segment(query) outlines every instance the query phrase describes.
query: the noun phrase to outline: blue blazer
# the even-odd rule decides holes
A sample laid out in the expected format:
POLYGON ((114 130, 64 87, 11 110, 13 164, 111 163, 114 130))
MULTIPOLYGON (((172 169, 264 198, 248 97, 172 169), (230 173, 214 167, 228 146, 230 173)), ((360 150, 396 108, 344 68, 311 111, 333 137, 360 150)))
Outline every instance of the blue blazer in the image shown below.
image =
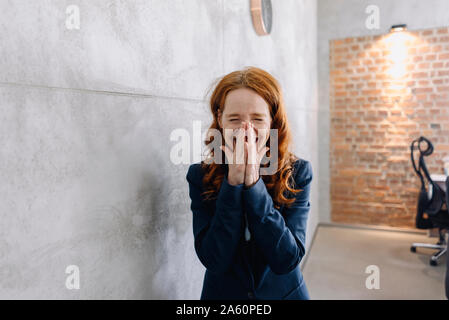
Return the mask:
POLYGON ((305 235, 310 203, 309 199, 312 176, 312 168, 309 161, 299 158, 293 163, 293 175, 297 188, 304 189, 295 195, 296 200, 290 207, 282 206, 279 210, 274 207, 274 203, 261 177, 248 189, 242 184, 234 186, 227 182, 227 164, 224 178, 216 200, 203 201, 201 194, 203 190, 202 185, 203 173, 200 162, 190 165, 186 177, 189 184, 189 193, 193 218, 194 247, 199 260, 206 268, 201 296, 201 300, 214 300, 269 299, 273 300, 284 299, 310 299, 299 264, 305 253, 305 235), (249 233, 245 232, 247 226, 249 233))

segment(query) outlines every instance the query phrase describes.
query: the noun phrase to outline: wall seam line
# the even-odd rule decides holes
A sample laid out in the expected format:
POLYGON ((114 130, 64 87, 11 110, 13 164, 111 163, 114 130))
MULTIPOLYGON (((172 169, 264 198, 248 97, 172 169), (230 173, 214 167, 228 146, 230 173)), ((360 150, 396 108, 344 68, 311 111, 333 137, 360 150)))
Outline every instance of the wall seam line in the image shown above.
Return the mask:
POLYGON ((155 95, 139 93, 126 92, 102 90, 97 90, 81 88, 60 87, 54 86, 47 86, 43 85, 29 84, 9 82, 0 82, 0 87, 20 87, 37 88, 55 90, 70 91, 95 94, 114 95, 123 96, 145 98, 167 99, 172 100, 180 100, 192 102, 203 102, 206 100, 201 99, 187 98, 167 96, 155 95))

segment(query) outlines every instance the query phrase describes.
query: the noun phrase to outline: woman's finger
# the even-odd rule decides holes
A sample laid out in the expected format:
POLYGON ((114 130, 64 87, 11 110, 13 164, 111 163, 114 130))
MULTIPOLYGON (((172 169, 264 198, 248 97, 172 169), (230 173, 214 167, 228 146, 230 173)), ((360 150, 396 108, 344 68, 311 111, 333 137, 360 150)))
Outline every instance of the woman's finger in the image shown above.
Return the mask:
POLYGON ((254 147, 254 144, 252 144, 249 142, 245 142, 247 147, 248 156, 247 160, 247 164, 257 164, 257 153, 254 147))
POLYGON ((266 146, 265 147, 264 146, 258 154, 258 163, 259 165, 261 161, 266 153, 270 148, 266 146))
POLYGON ((257 141, 257 150, 259 151, 263 150, 262 149, 266 144, 267 137, 269 133, 269 129, 259 129, 257 135, 258 140, 257 141))
POLYGON ((255 143, 255 134, 253 125, 251 124, 248 129, 248 142, 251 144, 255 143))
POLYGON ((240 128, 237 133, 236 138, 236 144, 234 150, 234 152, 236 160, 237 161, 233 163, 240 164, 244 164, 245 162, 245 145, 244 147, 245 132, 243 128, 240 128))

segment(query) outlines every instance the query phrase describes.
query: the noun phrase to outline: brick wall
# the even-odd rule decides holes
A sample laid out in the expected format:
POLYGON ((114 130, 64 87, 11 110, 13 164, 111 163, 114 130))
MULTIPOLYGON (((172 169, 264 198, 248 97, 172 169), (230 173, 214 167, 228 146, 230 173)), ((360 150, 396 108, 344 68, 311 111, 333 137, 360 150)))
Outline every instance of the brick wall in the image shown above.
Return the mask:
POLYGON ((380 36, 369 36, 334 40, 330 41, 330 157, 331 183, 331 220, 337 222, 366 224, 413 228, 416 211, 416 205, 420 182, 413 170, 410 159, 410 145, 412 140, 422 135, 428 138, 434 144, 434 153, 425 161, 431 174, 443 174, 443 157, 449 154, 449 27, 417 31, 395 32, 380 36))

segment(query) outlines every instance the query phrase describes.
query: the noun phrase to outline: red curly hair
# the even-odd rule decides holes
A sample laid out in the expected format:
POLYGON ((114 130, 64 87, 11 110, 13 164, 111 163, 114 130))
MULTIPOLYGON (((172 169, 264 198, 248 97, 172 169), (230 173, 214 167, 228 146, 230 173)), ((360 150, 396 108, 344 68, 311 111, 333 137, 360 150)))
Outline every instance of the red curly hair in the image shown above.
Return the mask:
MULTIPOLYGON (((293 153, 289 151, 291 140, 291 134, 287 119, 283 98, 280 86, 277 80, 267 72, 259 68, 253 67, 245 67, 244 69, 232 72, 217 80, 218 82, 210 98, 210 107, 213 117, 213 121, 208 131, 215 129, 220 131, 222 138, 222 145, 224 145, 223 132, 218 121, 218 111, 223 111, 227 94, 231 91, 240 88, 247 88, 253 90, 267 102, 272 121, 271 129, 278 129, 278 164, 277 171, 272 175, 263 175, 261 176, 273 200, 275 206, 278 210, 281 205, 289 205, 294 202, 295 198, 287 198, 284 193, 288 191, 294 194, 302 190, 293 188, 294 180, 292 176, 293 164, 298 159, 293 153)), ((202 194, 206 200, 216 199, 222 182, 224 178, 226 163, 222 160, 222 164, 217 164, 210 160, 208 164, 203 160, 200 165, 205 173, 203 177, 203 185, 205 190, 202 194)), ((205 145, 210 157, 214 157, 214 149, 208 145, 213 142, 212 136, 206 135, 205 145)), ((221 150, 221 160, 224 156, 224 152, 221 150)), ((270 137, 265 145, 269 146, 270 137)))

